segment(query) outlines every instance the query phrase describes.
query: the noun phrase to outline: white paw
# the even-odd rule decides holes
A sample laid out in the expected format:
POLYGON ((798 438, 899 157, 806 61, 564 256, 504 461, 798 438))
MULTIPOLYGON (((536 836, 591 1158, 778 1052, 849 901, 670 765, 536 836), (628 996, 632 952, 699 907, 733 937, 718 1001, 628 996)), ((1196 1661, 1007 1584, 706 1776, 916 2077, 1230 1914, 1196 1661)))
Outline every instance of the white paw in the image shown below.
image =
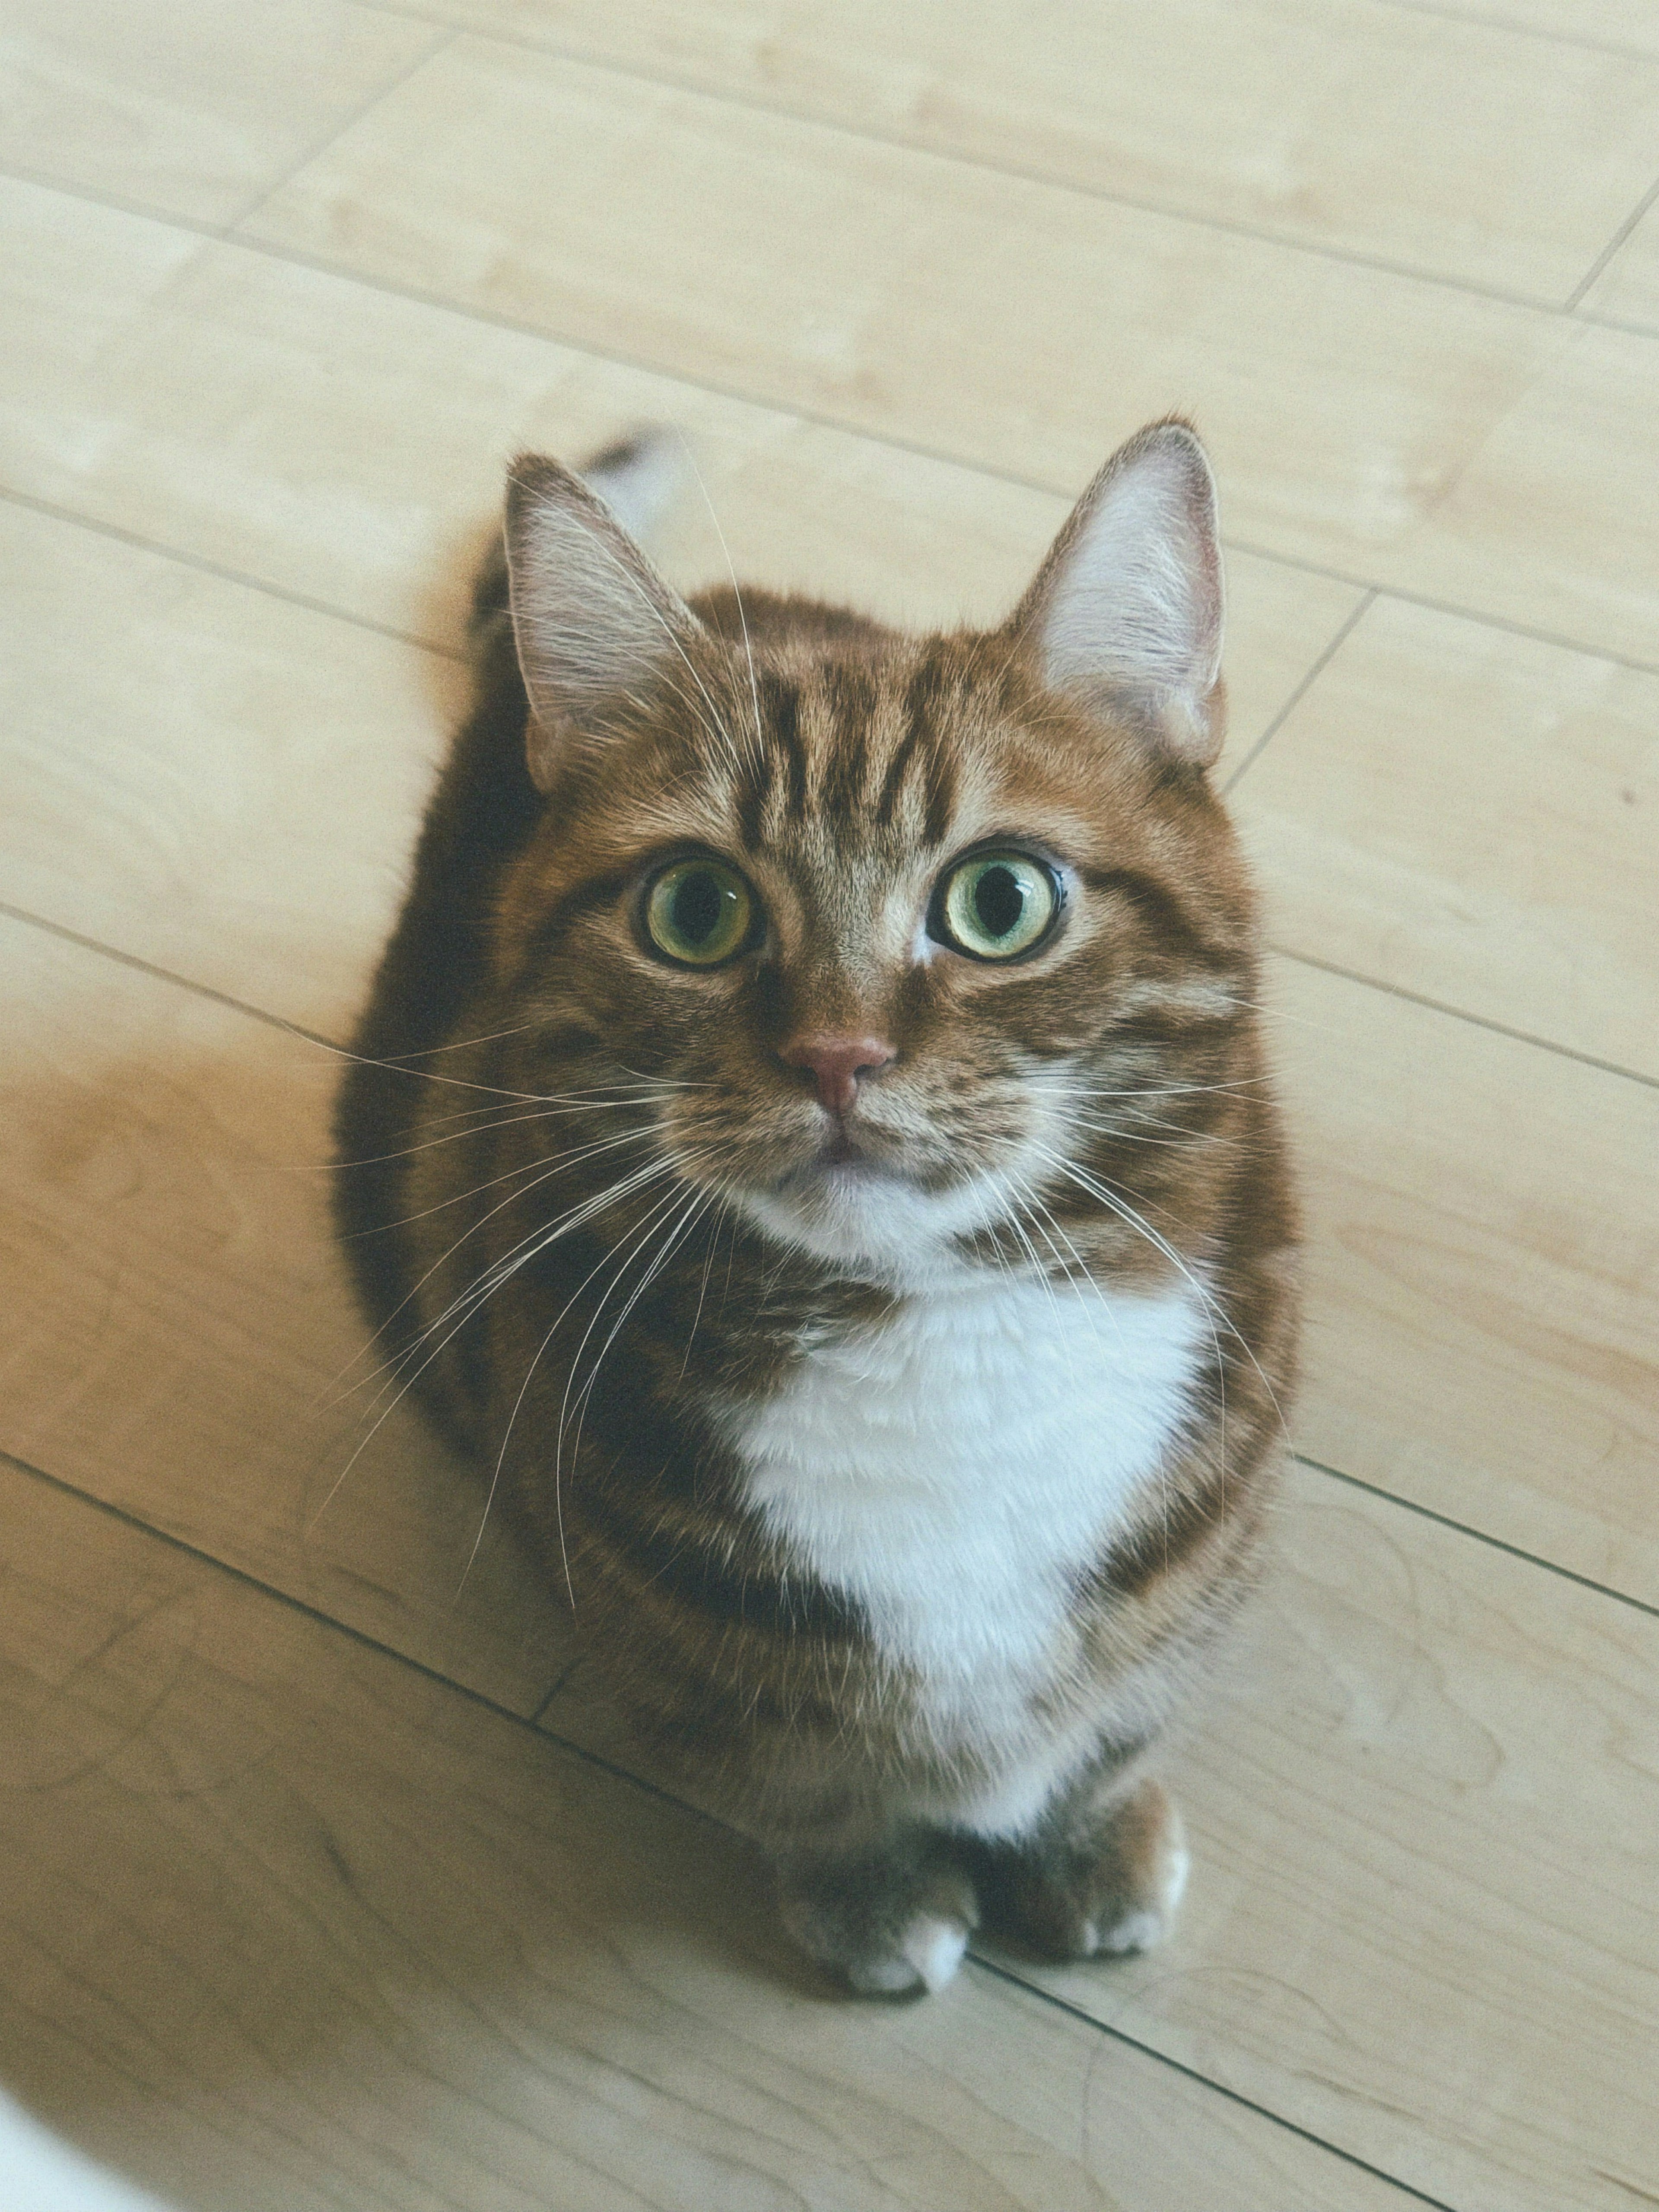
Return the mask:
POLYGON ((858 1963, 849 1969, 848 1978, 855 1991, 872 1995, 899 1995, 921 1989, 934 1994, 951 1980, 966 1950, 969 1931, 962 1921, 920 1911, 906 1924, 896 1951, 858 1963))
POLYGON ((1167 1937, 1186 1887, 1190 1869, 1190 1854, 1176 1820, 1172 1820, 1172 1832, 1159 1868, 1158 1898, 1155 1905, 1134 1907, 1103 1929, 1093 1920, 1085 1923, 1079 1935, 1083 1955, 1127 1956, 1153 1948, 1167 1937))
POLYGON ((1160 1943, 1167 1931, 1167 1920, 1156 1911, 1139 1910, 1129 1912, 1103 1933, 1090 1924, 1095 1938, 1092 1954, 1126 1955, 1146 1951, 1160 1943))

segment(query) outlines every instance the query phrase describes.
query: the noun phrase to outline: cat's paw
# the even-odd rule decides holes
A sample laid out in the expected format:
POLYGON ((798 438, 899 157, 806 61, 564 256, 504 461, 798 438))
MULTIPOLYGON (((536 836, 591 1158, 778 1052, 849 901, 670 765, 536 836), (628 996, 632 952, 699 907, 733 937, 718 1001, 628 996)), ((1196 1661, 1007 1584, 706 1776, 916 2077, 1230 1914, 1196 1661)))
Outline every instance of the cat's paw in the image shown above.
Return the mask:
POLYGON ((1164 1837, 1145 1897, 1133 1902, 1114 1899, 1115 1917, 1095 1915, 1082 1921, 1078 1930, 1079 1956, 1127 1956, 1152 1949, 1163 1942, 1170 1932, 1187 1884, 1191 1862, 1178 1814, 1170 1807, 1170 1830, 1164 1837))
POLYGON ((956 1974, 979 1917, 977 1898, 966 1872, 948 1862, 926 1863, 908 1853, 791 1867, 781 1876, 783 1919, 787 1929, 803 1951, 859 1995, 900 1997, 937 1992, 956 1974))
POLYGON ((1006 1932, 1047 1956, 1071 1960, 1127 1956, 1153 1948, 1169 1936, 1187 1883, 1190 1859, 1179 1814, 1159 1785, 1148 1780, 1102 1816, 1096 1833, 1014 1852, 1004 1864, 998 1887, 994 1921, 1006 1932))
POLYGON ((894 1996, 938 1992, 953 1978, 965 1953, 971 1929, 968 1921, 955 1915, 918 1911, 898 1932, 893 1947, 856 1956, 842 1965, 848 1985, 858 1994, 894 1996))

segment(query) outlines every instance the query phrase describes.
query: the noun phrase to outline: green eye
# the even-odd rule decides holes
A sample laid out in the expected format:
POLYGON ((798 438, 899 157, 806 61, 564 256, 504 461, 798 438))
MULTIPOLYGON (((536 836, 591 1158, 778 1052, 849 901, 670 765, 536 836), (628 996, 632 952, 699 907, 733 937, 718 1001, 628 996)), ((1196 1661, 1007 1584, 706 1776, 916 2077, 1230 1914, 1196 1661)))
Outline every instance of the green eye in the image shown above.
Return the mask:
POLYGON ((1045 865, 1018 852, 985 853, 960 865, 945 879, 936 902, 933 933, 966 953, 985 960, 1009 959, 1033 946, 1044 934, 1058 914, 1060 896, 1055 878, 1045 865))
POLYGON ((716 965, 740 951, 749 938, 755 914, 754 897, 737 872, 712 860, 690 860, 670 866, 652 884, 646 906, 646 924, 653 944, 672 959, 702 968, 716 965))

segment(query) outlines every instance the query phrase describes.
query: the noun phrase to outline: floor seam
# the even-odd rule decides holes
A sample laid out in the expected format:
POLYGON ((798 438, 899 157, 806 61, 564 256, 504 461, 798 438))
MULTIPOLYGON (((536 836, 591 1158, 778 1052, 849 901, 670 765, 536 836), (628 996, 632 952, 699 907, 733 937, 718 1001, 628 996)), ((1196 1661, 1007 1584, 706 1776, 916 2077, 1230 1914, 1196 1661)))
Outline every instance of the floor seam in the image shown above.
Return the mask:
POLYGON ((1221 796, 1230 798, 1236 787, 1334 659, 1379 596, 1376 587, 1369 588, 1297 683, 1247 754, 1221 787, 1221 796))
POLYGON ((1632 210, 1623 221, 1564 303, 1565 313, 1576 313, 1589 290, 1659 197, 1659 176, 1656 176, 1632 210))
POLYGON ((549 1732, 538 1729, 532 1714, 519 1713, 498 1700, 337 1617, 132 1511, 8 1450, 0 1448, 0 1462, 100 1514, 223 1575, 322 1627, 340 1633, 356 1644, 408 1668, 500 1717, 544 1738, 549 1732))
POLYGON ((97 939, 45 915, 0 898, 0 916, 52 936, 165 984, 191 994, 341 1058, 353 1056, 335 1040, 212 986, 97 939))
POLYGON ((1659 1077, 1595 1055, 1397 984, 1377 978, 1269 939, 1266 949, 1275 957, 1322 972, 1506 1038, 1648 1089, 1659 1089, 1659 1077))
MULTIPOLYGON (((1382 0, 1380 4, 1454 23, 1483 25, 1541 43, 1606 54, 1615 58, 1653 64, 1659 57, 1641 48, 1529 25, 1498 12, 1435 4, 1433 0, 1382 0)), ((378 5, 380 0, 365 0, 365 4, 378 5)))
MULTIPOLYGON (((227 220, 222 234, 229 239, 238 228, 374 109, 398 91, 429 63, 455 43, 463 32, 451 24, 446 35, 436 36, 416 58, 362 99, 277 178, 261 186, 252 200, 227 220)), ((395 15, 401 20, 427 21, 442 34, 446 27, 442 21, 397 9, 375 9, 375 12, 395 15)), ((360 0, 360 4, 374 5, 374 0, 360 0)))
POLYGON ((217 562, 182 547, 176 546, 11 486, 0 483, 0 500, 180 565, 221 580, 258 592, 274 599, 445 659, 462 664, 469 658, 464 647, 448 646, 217 562))
MULTIPOLYGON (((559 335, 551 330, 276 244, 241 230, 229 234, 178 216, 0 164, 0 175, 167 227, 182 228, 215 244, 248 252, 281 266, 301 268, 380 296, 401 300, 459 319, 539 342, 587 361, 614 365, 792 422, 802 423, 1057 501, 1076 500, 1081 486, 1066 486, 889 431, 876 429, 794 402, 765 398, 678 367, 559 335)), ((1584 639, 1547 629, 1224 532, 1220 539, 1224 550, 1535 641, 1647 674, 1659 675, 1659 658, 1650 659, 1584 639)), ((1601 323, 1659 347, 1659 335, 1581 313, 1563 321, 1601 323)))
POLYGON ((1346 1472, 1292 1448, 1289 1456, 1304 1468, 1354 1488, 1512 1558, 1574 1583, 1658 1621, 1659 1606, 1562 1565, 1389 1489, 1346 1472))
POLYGON ((1580 324, 1611 331, 1652 343, 1659 340, 1659 331, 1651 325, 1626 320, 1582 307, 1577 311, 1575 318, 1580 324))
MULTIPOLYGON (((0 1449, 0 1460, 23 1475, 226 1577, 312 1622, 458 1696, 544 1745, 723 1832, 754 1850, 754 1840, 720 1817, 545 1726, 533 1715, 525 1715, 248 1571, 15 1454, 0 1449)), ((1062 1997, 976 1952, 971 1954, 975 1968, 1066 2014, 1108 2039, 1121 2043, 1334 2155, 1376 2176, 1439 2212, 1457 2211, 1294 2121, 1121 2029, 1110 2026, 1062 1997)), ((544 1711, 552 1692, 537 1711, 544 1711)))
POLYGON ((515 51, 752 113, 981 173, 1061 192, 1093 204, 1116 207, 1279 247, 1328 263, 1397 276, 1507 306, 1559 316, 1566 311, 1549 295, 1519 292, 1360 251, 1332 246, 1269 228, 1109 190, 1021 165, 927 144, 897 134, 731 89, 713 90, 690 78, 678 76, 567 46, 547 44, 495 27, 458 22, 453 17, 386 0, 363 0, 378 12, 453 27, 455 35, 515 51))
POLYGON ((1012 1968, 987 1958, 975 1946, 967 1954, 979 1970, 1042 2000, 1110 2039, 1133 2049, 1342 2160, 1371 2175, 1437 2212, 1459 2212, 1459 2209, 1417 2188, 1402 2179, 1239 2091, 1093 2014, 1056 1992, 1027 1978, 1012 1968))

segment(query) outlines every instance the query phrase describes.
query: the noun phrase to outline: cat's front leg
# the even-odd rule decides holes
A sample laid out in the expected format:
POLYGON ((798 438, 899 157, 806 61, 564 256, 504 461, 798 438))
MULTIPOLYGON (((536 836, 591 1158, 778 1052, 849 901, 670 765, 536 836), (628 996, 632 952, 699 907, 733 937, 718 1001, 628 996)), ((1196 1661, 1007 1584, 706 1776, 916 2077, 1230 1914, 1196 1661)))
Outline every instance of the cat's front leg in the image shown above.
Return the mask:
POLYGON ((860 1995, 899 1996, 938 1991, 954 1976, 980 1915, 975 1887, 960 1852, 946 1838, 918 1828, 856 1853, 837 1855, 793 1853, 780 1858, 778 1868, 784 1925, 806 1954, 860 1995))
POLYGON ((1127 1790, 1094 1780, 1053 1808, 1029 1841, 991 1847, 980 1875, 988 1927, 1046 1956, 1068 1960, 1130 1954, 1152 1948, 1168 1936, 1186 1883, 1189 1858, 1179 1812, 1158 1782, 1145 1778, 1127 1790))

